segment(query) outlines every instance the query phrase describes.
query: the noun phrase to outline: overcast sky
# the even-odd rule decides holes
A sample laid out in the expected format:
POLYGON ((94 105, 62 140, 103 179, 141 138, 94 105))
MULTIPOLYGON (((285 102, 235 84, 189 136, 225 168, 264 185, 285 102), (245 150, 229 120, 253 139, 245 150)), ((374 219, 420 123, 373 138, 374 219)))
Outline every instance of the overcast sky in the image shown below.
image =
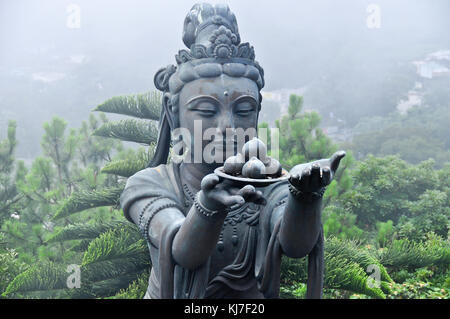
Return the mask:
MULTIPOLYGON (((88 116, 89 110, 111 96, 153 90, 153 76, 160 67, 175 63, 175 54, 184 47, 181 37, 184 18, 195 1, 177 0, 0 0, 0 127, 2 136, 8 119, 18 120, 20 138, 36 139, 33 145, 39 146, 39 134, 34 132, 30 127, 42 128, 42 122, 50 120, 54 114, 69 119, 75 125, 88 116), (74 8, 79 9, 79 26, 73 19, 74 8), (36 110, 41 116, 36 120, 36 110)), ((254 46, 257 59, 265 70, 266 90, 302 88, 332 72, 344 78, 348 72, 360 72, 361 78, 389 72, 386 61, 409 63, 435 50, 450 49, 450 1, 446 0, 276 0, 225 0, 236 15, 242 40, 254 46), (373 13, 378 17, 373 25, 373 13)))
MULTIPOLYGON (((267 83, 268 89, 290 86, 295 87, 303 85, 297 75, 304 68, 308 68, 314 55, 317 63, 323 64, 333 60, 333 52, 356 41, 363 45, 372 46, 374 55, 395 54, 394 50, 408 50, 409 45, 420 42, 424 44, 446 36, 450 42, 450 1, 402 0, 369 1, 363 0, 318 1, 280 0, 244 0, 234 1, 225 1, 236 14, 242 39, 254 45, 257 57, 269 77, 267 83), (380 29, 367 27, 368 5, 373 3, 380 8, 380 29)), ((123 65, 141 63, 140 67, 153 73, 161 66, 174 62, 174 54, 184 46, 181 40, 183 22, 187 12, 195 2, 183 0, 157 1, 153 0, 78 0, 74 1, 58 0, 0 0, 0 65, 20 66, 43 63, 53 55, 90 54, 102 56, 114 62, 113 69, 123 65), (67 6, 73 3, 80 7, 80 29, 67 28, 69 15, 67 6), (30 53, 40 51, 48 53, 31 57, 30 53)))

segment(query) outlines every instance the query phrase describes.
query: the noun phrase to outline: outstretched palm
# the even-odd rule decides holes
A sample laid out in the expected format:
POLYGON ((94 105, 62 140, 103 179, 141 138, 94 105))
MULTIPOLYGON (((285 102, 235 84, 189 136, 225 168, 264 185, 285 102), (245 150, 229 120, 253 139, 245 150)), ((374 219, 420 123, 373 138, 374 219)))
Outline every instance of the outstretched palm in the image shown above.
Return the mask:
POLYGON ((338 151, 332 155, 332 157, 328 159, 324 159, 308 163, 297 165, 291 169, 289 181, 296 188, 301 191, 306 193, 315 192, 330 184, 333 178, 341 160, 346 155, 345 151, 338 151))

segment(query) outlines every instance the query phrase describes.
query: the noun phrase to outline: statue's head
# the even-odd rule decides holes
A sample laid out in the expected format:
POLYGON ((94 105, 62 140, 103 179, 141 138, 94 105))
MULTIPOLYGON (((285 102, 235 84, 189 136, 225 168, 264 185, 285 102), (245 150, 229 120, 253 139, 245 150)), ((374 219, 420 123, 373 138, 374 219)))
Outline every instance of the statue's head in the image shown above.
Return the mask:
POLYGON ((252 129, 256 130, 262 97, 260 91, 264 85, 264 74, 263 70, 256 61, 253 47, 246 43, 240 43, 240 37, 235 16, 226 5, 195 4, 192 8, 184 21, 183 41, 190 50, 181 50, 176 56, 177 66, 171 65, 161 69, 156 74, 154 80, 156 88, 163 92, 163 96, 158 143, 154 159, 148 166, 155 166, 166 162, 171 138, 171 132, 181 128, 189 132, 192 138, 190 142, 183 141, 193 150, 194 146, 194 136, 207 137, 200 140, 195 139, 195 143, 201 143, 203 149, 209 144, 216 142, 221 144, 223 140, 236 142, 235 138, 230 137, 230 132, 252 129), (214 131, 218 134, 209 134, 214 131))

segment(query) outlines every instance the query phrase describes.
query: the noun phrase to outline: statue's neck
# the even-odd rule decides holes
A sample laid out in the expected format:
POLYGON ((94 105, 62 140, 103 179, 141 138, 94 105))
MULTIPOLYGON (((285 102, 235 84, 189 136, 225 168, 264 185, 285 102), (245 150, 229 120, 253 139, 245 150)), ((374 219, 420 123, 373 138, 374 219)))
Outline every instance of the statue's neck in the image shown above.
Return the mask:
POLYGON ((183 184, 186 183, 192 191, 196 193, 200 190, 201 186, 201 182, 204 176, 214 172, 215 166, 210 165, 202 163, 186 163, 182 162, 180 166, 180 177, 183 184))

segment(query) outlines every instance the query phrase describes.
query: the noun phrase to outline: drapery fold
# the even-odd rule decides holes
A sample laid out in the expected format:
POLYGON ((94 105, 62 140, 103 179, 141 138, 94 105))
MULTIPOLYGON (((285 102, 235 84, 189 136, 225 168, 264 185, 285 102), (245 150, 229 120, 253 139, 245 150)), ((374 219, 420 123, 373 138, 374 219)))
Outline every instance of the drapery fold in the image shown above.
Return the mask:
MULTIPOLYGON (((265 298, 279 298, 282 250, 278 238, 282 219, 283 205, 289 193, 286 183, 278 183, 264 189, 264 194, 268 204, 260 208, 259 213, 254 215, 253 221, 246 221, 248 225, 240 249, 232 263, 223 269, 210 280, 210 269, 211 257, 201 266, 194 270, 188 270, 176 264, 172 256, 173 241, 181 225, 183 220, 165 225, 162 230, 159 245, 150 247, 150 257, 154 265, 146 296, 170 299, 222 298, 232 291, 245 291, 256 285, 265 298)), ((129 210, 134 202, 145 198, 160 197, 168 198, 186 209, 182 212, 185 217, 190 208, 185 206, 185 201, 178 170, 175 163, 142 170, 128 179, 126 187, 121 196, 120 201, 125 215, 130 221, 129 210)), ((323 279, 323 229, 316 244, 308 257, 308 267, 307 298, 321 298, 323 279)))

